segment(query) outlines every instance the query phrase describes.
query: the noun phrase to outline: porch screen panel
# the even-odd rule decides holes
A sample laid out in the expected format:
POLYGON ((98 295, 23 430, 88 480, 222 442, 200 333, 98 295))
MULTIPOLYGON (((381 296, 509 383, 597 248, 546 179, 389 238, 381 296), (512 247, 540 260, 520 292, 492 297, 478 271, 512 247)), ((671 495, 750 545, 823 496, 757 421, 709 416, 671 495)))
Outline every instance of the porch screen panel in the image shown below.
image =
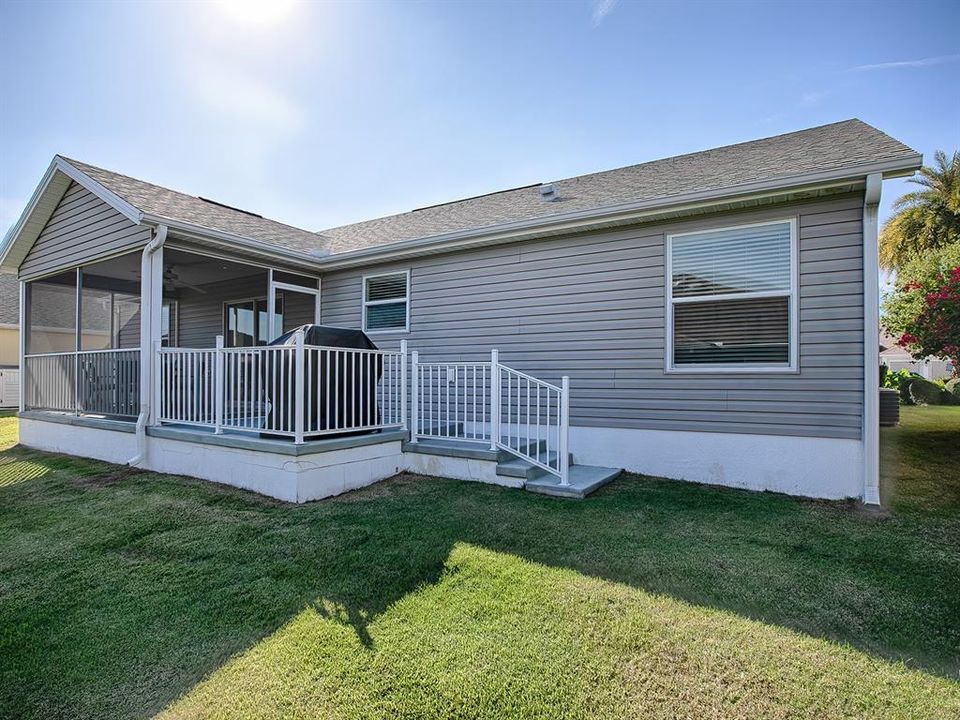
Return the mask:
POLYGON ((82 285, 81 290, 81 349, 86 350, 108 349, 112 347, 113 336, 112 331, 113 303, 113 293, 109 291, 82 285))
POLYGON ((113 327, 114 331, 113 346, 117 348, 135 348, 140 346, 140 298, 133 296, 117 293, 114 298, 114 310, 113 327))
POLYGON ((305 324, 314 324, 316 300, 314 295, 296 292, 280 292, 278 296, 278 306, 283 308, 282 315, 279 319, 282 324, 276 325, 285 333, 305 324), (279 301, 282 296, 282 302, 279 301))
POLYGON ((782 221, 670 236, 670 306, 672 355, 669 359, 671 367, 791 368, 791 314, 794 290, 792 255, 793 251, 793 222, 782 221))
POLYGON ((26 353, 70 352, 76 350, 76 271, 69 271, 59 275, 27 283, 28 302, 27 309, 27 338, 26 353))
POLYGON ((140 292, 140 253, 130 253, 82 267, 80 279, 81 295, 81 349, 86 350, 115 349, 134 349, 140 347, 140 292))

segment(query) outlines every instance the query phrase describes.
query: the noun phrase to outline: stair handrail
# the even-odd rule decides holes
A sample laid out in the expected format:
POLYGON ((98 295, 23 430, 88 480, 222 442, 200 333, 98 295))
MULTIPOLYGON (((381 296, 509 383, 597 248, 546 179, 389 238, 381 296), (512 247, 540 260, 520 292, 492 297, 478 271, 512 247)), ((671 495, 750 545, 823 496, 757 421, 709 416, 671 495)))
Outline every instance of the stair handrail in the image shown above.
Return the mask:
POLYGON ((526 461, 557 477, 561 485, 569 485, 569 376, 562 376, 560 386, 502 364, 498 359, 494 378, 495 398, 499 393, 495 423, 502 429, 495 437, 497 447, 526 461), (527 433, 523 435, 523 417, 522 382, 526 383, 526 399, 527 433), (540 390, 546 391, 546 424, 541 423, 540 390), (536 406, 536 435, 530 435, 532 406, 536 406), (504 442, 502 428, 505 415, 507 419, 508 442, 504 442), (507 403, 503 402, 502 391, 504 377, 507 381, 507 403), (537 388, 535 402, 531 403, 530 384, 537 388), (516 403, 511 396, 512 384, 516 380, 516 403), (516 426, 517 445, 509 442, 516 426), (542 461, 540 447, 543 443, 547 462, 542 461), (556 464, 552 463, 549 457, 551 452, 556 453, 556 464), (551 440, 555 434, 556 441, 551 448, 551 440), (551 403, 551 396, 556 399, 551 403))
MULTIPOLYGON (((501 363, 498 349, 492 348, 489 362, 421 362, 419 351, 411 352, 410 402, 409 415, 410 442, 414 444, 424 437, 432 436, 433 431, 427 425, 426 414, 432 423, 435 416, 442 418, 441 426, 449 426, 450 418, 444 417, 442 408, 433 408, 433 390, 429 394, 430 412, 421 408, 421 404, 428 402, 427 392, 420 381, 421 369, 425 375, 427 368, 454 369, 460 367, 489 369, 490 384, 489 393, 490 422, 489 447, 491 451, 505 451, 528 462, 557 477, 561 485, 569 485, 569 409, 570 381, 568 376, 562 376, 559 386, 501 363), (520 393, 522 385, 526 386, 527 402, 525 410, 527 433, 523 435, 521 418, 524 413, 520 393), (517 387, 517 404, 510 403, 510 390, 514 381, 517 387), (533 409, 536 413, 536 436, 531 435, 533 409), (502 385, 506 379, 508 400, 504 402, 502 385), (503 436, 505 414, 508 437, 505 443, 503 436), (546 400, 545 408, 541 406, 542 392, 546 400), (552 452, 556 454, 555 462, 549 458, 552 452), (421 413, 426 415, 421 423, 421 413)), ((470 397, 470 391, 477 392, 476 377, 472 388, 467 385, 468 373, 454 372, 450 381, 456 386, 454 408, 459 407, 460 399, 470 397)), ((475 441, 479 439, 475 431, 473 436, 461 439, 475 441)), ((433 369, 428 385, 433 388, 433 369)), ((485 398, 481 397, 480 405, 485 405, 485 398)), ((482 394, 487 395, 485 383, 482 394)), ((447 396, 448 414, 449 408, 449 392, 447 396)), ((472 421, 479 422, 475 414, 472 421)), ((457 420, 456 409, 452 416, 457 420)), ((438 406, 442 398, 438 395, 438 406)))

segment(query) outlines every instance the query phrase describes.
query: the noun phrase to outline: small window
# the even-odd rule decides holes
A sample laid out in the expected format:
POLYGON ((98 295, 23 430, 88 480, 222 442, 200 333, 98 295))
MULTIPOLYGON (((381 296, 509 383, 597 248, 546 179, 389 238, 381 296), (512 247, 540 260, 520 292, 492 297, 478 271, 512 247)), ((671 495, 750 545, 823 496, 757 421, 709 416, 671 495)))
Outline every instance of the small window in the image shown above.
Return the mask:
POLYGON ((796 369, 796 341, 795 222, 790 220, 668 236, 668 286, 667 371, 792 371, 796 369))
MULTIPOLYGON (((226 347, 243 347, 262 346, 268 343, 269 326, 268 321, 268 305, 265 298, 224 303, 224 339, 226 347)), ((278 294, 275 304, 275 325, 279 328, 283 328, 283 308, 282 295, 278 294)))
POLYGON ((368 276, 363 277, 363 330, 370 332, 403 332, 409 330, 409 271, 368 276))

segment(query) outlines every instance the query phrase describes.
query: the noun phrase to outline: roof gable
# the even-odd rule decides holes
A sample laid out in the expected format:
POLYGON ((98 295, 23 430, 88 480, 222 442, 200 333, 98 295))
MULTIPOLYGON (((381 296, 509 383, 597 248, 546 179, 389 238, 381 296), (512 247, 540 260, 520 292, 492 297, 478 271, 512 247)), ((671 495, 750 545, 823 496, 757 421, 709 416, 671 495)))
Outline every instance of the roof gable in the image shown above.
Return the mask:
POLYGON ((76 168, 60 156, 55 156, 20 217, 7 234, 0 248, 0 270, 16 271, 25 259, 49 221, 71 184, 76 183, 112 207, 122 215, 135 224, 141 223, 141 214, 139 210, 76 168))
POLYGON ((160 186, 74 160, 64 159, 100 185, 138 208, 144 219, 168 220, 179 221, 218 232, 226 233, 302 253, 324 253, 324 239, 315 233, 269 219, 256 214, 160 186))
POLYGON ((58 155, 54 158, 20 218, 7 235, 0 249, 0 270, 15 272, 21 265, 73 181, 95 195, 137 225, 178 224, 192 229, 201 235, 221 235, 238 244, 251 241, 261 248, 295 253, 306 261, 326 254, 324 239, 312 232, 281 223, 241 210, 165 188, 58 155))

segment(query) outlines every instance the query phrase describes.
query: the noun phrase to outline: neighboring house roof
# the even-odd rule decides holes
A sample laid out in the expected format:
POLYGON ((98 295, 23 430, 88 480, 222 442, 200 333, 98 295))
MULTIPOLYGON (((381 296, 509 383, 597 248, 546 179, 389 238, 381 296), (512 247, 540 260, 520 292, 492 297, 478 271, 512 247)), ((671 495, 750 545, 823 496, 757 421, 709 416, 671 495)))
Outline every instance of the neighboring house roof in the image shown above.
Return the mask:
POLYGON ((10 274, 0 273, 0 325, 17 325, 19 322, 19 279, 14 275, 10 274))
POLYGON ((904 356, 908 358, 911 357, 908 351, 897 344, 897 338, 887 333, 885 329, 881 328, 879 340, 881 357, 899 357, 904 356))
POLYGON ((819 127, 597 173, 513 189, 358 223, 319 231, 329 240, 332 252, 342 252, 375 245, 436 235, 455 231, 636 201, 666 199, 699 191, 716 190, 892 159, 916 160, 917 152, 857 118, 819 127), (543 185, 552 185, 558 200, 548 202, 540 195, 543 185))
POLYGON ((909 174, 918 168, 923 158, 907 146, 859 120, 854 119, 777 136, 587 175, 497 192, 314 233, 57 155, 23 216, 11 230, 0 256, 3 269, 17 269, 72 180, 84 185, 136 223, 162 224, 221 243, 248 244, 259 252, 285 253, 294 261, 333 267, 364 262, 374 253, 414 252, 455 243, 504 242, 521 238, 626 224, 658 216, 679 215, 693 207, 782 195, 796 188, 836 187, 878 172, 888 177, 909 174))

